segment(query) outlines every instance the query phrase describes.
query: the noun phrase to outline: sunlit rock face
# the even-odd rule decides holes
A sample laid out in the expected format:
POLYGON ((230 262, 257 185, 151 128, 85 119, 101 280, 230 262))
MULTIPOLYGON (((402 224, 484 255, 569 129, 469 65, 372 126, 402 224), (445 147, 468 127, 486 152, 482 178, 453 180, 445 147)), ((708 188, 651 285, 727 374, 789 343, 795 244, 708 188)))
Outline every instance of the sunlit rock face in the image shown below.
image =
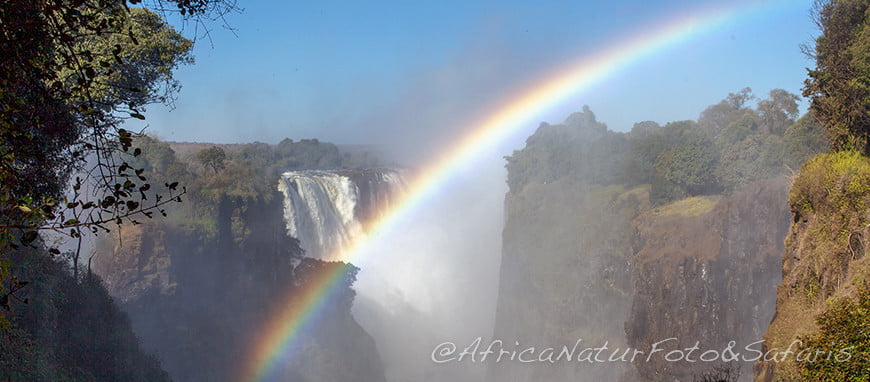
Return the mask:
POLYGON ((349 244, 363 232, 366 224, 383 212, 402 189, 404 184, 401 174, 397 171, 388 169, 372 169, 368 170, 348 170, 326 171, 313 170, 284 172, 278 186, 279 191, 284 194, 284 218, 288 234, 298 240, 307 257, 329 260, 341 260, 341 249, 349 244))
MULTIPOLYGON (((506 203, 507 221, 505 229, 499 301, 494 338, 506 342, 506 350, 542 349, 555 346, 557 354, 565 344, 571 349, 577 340, 582 340, 572 362, 532 362, 504 361, 489 365, 490 381, 690 381, 723 365, 722 361, 699 362, 669 361, 664 357, 670 350, 700 347, 691 357, 696 359, 704 349, 722 351, 734 340, 733 351, 751 357, 757 355, 744 348, 762 349, 760 341, 773 315, 785 234, 788 228, 787 180, 780 178, 753 183, 724 198, 712 197, 690 199, 661 207, 650 207, 646 187, 584 185, 565 180, 524 186, 521 192, 508 193, 506 203), (595 349, 607 346, 598 359, 580 354, 584 349, 595 349), (631 362, 620 356, 626 349, 642 351, 631 362), (652 348, 661 349, 650 356, 652 348)), ((752 361, 732 365, 742 381, 752 380, 752 361)))
MULTIPOLYGON (((783 240, 789 227, 790 215, 787 203, 788 183, 784 177, 750 184, 717 203, 710 211, 694 216, 648 212, 634 222, 637 251, 635 258, 635 294, 630 315, 626 322, 627 336, 631 347, 648 350, 654 347, 662 350, 641 362, 635 362, 641 381, 689 381, 722 365, 722 354, 734 340, 733 352, 751 360, 730 365, 735 372, 739 367, 740 381, 752 381, 752 359, 762 347, 760 341, 773 315, 776 302, 776 286, 780 283, 783 240), (701 354, 707 350, 719 352, 720 358, 712 361, 698 361, 701 354), (699 348, 690 357, 694 363, 678 359, 697 343, 699 348), (669 360, 665 357, 668 351, 682 349, 669 360)), ((714 352, 706 357, 713 359, 714 352)))
MULTIPOLYGON (((748 346, 756 350, 773 314, 776 286, 781 279, 780 264, 789 217, 787 204, 788 180, 781 178, 752 183, 727 195, 702 195, 659 206, 650 204, 650 186, 627 182, 620 174, 628 168, 622 160, 628 148, 623 136, 606 132, 587 111, 556 126, 543 124, 523 149, 508 158, 508 182, 511 188, 505 199, 505 223, 497 311, 493 341, 499 341, 495 352, 508 351, 501 361, 486 361, 489 381, 692 381, 715 373, 723 362, 689 362, 665 359, 668 350, 692 348, 723 350, 733 340, 735 353, 748 346), (524 360, 511 357, 513 352, 530 351, 524 360), (574 358, 557 357, 565 346, 574 358), (647 357, 658 342, 661 349, 647 357)), ((741 381, 752 380, 752 355, 744 353, 751 361, 730 365, 731 376, 739 371, 741 381)))

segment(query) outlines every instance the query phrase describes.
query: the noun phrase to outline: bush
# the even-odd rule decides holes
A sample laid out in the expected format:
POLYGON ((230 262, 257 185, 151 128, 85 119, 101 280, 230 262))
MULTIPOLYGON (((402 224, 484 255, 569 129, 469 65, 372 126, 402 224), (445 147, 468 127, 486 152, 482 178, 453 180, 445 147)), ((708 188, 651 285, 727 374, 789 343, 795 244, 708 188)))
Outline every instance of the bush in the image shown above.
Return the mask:
POLYGON ((820 329, 819 333, 801 338, 804 345, 801 350, 795 357, 804 381, 870 381, 870 320, 870 291, 863 287, 856 299, 848 298, 841 298, 832 303, 830 308, 816 318, 820 329))
POLYGON ((789 203, 793 212, 800 213, 812 212, 826 214, 836 214, 840 216, 862 215, 870 200, 870 159, 860 153, 853 151, 841 151, 833 153, 820 154, 807 161, 802 168, 799 176, 795 180, 789 198, 789 203))

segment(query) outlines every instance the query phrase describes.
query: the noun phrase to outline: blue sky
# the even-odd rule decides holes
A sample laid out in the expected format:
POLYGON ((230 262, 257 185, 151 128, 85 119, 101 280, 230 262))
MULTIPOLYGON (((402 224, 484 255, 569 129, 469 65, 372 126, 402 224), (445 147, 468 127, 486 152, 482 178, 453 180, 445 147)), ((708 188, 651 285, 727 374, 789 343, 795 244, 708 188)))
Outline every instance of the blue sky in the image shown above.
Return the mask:
MULTIPOLYGON (((214 24, 210 42, 200 38, 194 50, 196 64, 178 69, 176 76, 183 86, 173 111, 154 105, 148 110, 148 132, 168 140, 229 143, 259 141, 274 143, 284 138, 313 138, 345 144, 395 144, 420 145, 447 141, 463 131, 468 120, 490 107, 518 84, 533 82, 566 62, 587 56, 694 10, 731 4, 736 1, 445 1, 433 2, 365 1, 238 1, 244 12, 226 17, 236 35, 214 24)), ((740 16, 704 34, 633 65, 539 118, 555 124, 586 104, 613 130, 625 131, 640 120, 670 121, 696 118, 703 108, 742 88, 751 86, 757 96, 764 96, 771 88, 782 88, 798 94, 810 62, 799 50, 800 43, 810 43, 817 32, 808 15, 812 0, 774 1, 762 10, 740 16)))

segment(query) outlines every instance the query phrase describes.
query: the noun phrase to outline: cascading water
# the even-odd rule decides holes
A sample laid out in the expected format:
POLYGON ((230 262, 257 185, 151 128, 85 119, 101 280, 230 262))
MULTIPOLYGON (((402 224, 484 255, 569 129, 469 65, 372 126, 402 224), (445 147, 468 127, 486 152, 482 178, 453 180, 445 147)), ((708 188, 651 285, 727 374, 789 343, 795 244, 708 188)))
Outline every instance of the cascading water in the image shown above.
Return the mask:
POLYGON ((300 241, 300 245, 308 257, 329 261, 341 260, 339 256, 342 248, 363 232, 364 223, 377 215, 403 187, 402 175, 397 171, 388 169, 376 169, 372 170, 340 170, 332 171, 310 170, 284 172, 277 188, 284 194, 284 216, 288 234, 300 241))
MULTIPOLYGON (((487 338, 491 335, 499 266, 502 194, 506 191, 500 162, 487 171, 471 174, 462 181, 442 189, 426 205, 403 217, 404 221, 378 233, 387 239, 376 241, 366 252, 351 259, 360 270, 353 288, 357 292, 352 309, 353 318, 374 338, 389 382, 463 380, 482 380, 485 366, 458 363, 447 365, 432 363, 430 356, 434 346, 447 340, 466 343, 479 336, 487 338)), ((402 173, 394 170, 372 170, 296 171, 284 173, 278 187, 284 194, 284 215, 288 234, 298 239, 307 256, 324 260, 348 260, 337 250, 350 243, 368 228, 365 223, 375 221, 391 210, 406 185, 402 173)))

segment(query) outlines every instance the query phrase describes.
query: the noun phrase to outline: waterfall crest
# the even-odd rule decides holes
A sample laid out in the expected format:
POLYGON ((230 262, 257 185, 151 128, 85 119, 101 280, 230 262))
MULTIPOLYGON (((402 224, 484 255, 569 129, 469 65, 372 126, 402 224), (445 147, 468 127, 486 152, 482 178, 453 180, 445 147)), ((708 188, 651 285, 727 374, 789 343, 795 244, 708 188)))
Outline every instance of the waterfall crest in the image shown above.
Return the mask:
POLYGON ((307 257, 330 261, 344 260, 340 257, 343 249, 364 232, 366 223, 379 216, 402 189, 404 182, 400 172, 390 169, 370 169, 368 170, 317 170, 289 171, 282 174, 278 189, 284 196, 284 219, 288 234, 298 240, 307 257))

